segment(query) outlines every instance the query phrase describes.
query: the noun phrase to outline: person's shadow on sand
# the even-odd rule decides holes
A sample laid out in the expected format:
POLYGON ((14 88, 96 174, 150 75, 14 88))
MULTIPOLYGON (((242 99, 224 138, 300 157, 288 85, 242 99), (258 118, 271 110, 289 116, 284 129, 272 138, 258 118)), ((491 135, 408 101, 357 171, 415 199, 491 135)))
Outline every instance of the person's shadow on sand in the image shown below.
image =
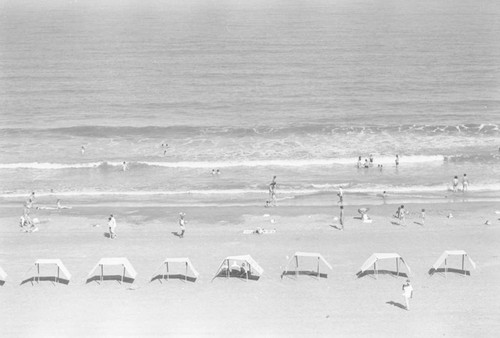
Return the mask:
POLYGON ((171 234, 180 238, 181 238, 180 233, 176 232, 171 232, 171 234))
POLYGON ((339 226, 341 225, 331 224, 330 225, 330 226, 338 230, 344 230, 339 226))
POLYGON ((391 223, 392 225, 405 227, 406 225, 403 224, 399 222, 393 221, 391 221, 391 223))
POLYGON ((393 301, 389 301, 385 303, 391 305, 392 305, 396 307, 400 308, 404 310, 406 310, 406 308, 403 304, 393 301))

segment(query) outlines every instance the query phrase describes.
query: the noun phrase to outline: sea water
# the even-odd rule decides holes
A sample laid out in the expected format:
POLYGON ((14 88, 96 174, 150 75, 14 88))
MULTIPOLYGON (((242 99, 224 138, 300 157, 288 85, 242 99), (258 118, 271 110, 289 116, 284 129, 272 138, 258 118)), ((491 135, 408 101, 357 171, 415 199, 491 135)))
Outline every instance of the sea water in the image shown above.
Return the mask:
POLYGON ((20 203, 34 190, 42 203, 53 203, 58 197, 71 204, 81 201, 153 201, 163 204, 224 204, 263 205, 268 196, 267 185, 276 174, 279 204, 302 204, 316 196, 316 203, 335 204, 337 187, 344 187, 346 203, 378 201, 383 190, 394 200, 462 197, 495 200, 500 196, 500 3, 486 0, 438 1, 182 1, 131 0, 127 1, 5 0, 0 2, 0 199, 5 203, 20 203), (469 176, 469 192, 460 196, 449 191, 453 176, 469 176), (355 168, 359 155, 363 162, 372 154, 375 162, 368 168, 355 168), (395 165, 396 153, 401 164, 395 165))

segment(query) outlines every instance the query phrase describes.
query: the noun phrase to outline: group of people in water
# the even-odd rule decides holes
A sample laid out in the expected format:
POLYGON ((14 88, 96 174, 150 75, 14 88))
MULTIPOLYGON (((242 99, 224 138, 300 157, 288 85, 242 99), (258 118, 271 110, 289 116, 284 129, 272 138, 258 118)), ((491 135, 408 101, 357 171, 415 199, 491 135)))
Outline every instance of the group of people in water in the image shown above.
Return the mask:
MULTIPOLYGON (((363 163, 362 158, 362 156, 358 156, 358 160, 356 166, 358 169, 363 168, 368 169, 366 168, 370 168, 374 166, 374 157, 371 153, 367 159, 366 157, 363 163)), ((398 154, 396 154, 395 160, 395 164, 396 168, 399 166, 400 158, 398 154)), ((378 163, 377 167, 381 172, 383 169, 383 165, 378 163)))

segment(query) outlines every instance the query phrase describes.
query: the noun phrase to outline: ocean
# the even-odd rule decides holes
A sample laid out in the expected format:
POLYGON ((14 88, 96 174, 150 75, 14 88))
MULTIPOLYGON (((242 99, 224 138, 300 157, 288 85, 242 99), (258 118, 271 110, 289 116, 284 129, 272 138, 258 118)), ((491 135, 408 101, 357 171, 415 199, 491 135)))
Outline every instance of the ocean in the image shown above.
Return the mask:
POLYGON ((265 205, 269 181, 276 174, 278 205, 316 204, 336 206, 338 187, 344 187, 346 204, 381 203, 380 193, 387 191, 390 202, 415 201, 500 200, 500 2, 483 0, 403 1, 277 1, 177 1, 131 0, 127 1, 1 0, 0 13, 0 203, 19 205, 35 190, 38 203, 49 205, 62 198, 64 204, 93 203, 156 203, 162 205, 265 205), (469 176, 469 192, 449 192, 453 176, 469 176), (363 161, 373 154, 373 167, 356 169, 358 155, 363 161), (395 165, 395 155, 400 155, 400 166, 395 165), (127 162, 128 170, 122 171, 122 162, 127 162))

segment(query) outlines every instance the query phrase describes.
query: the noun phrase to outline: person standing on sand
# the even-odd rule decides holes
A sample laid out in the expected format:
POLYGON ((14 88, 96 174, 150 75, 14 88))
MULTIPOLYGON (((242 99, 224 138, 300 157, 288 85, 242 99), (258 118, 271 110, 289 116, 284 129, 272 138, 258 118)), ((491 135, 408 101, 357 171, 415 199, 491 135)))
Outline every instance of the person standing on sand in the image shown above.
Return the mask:
POLYGON ((463 186, 462 190, 464 194, 468 189, 469 182, 466 174, 464 174, 462 180, 462 188, 463 186))
POLYGON ((341 227, 340 230, 344 231, 344 206, 342 205, 341 204, 340 209, 339 222, 341 227))
POLYGON ((185 228, 186 220, 184 218, 186 213, 180 212, 179 217, 179 226, 180 224, 181 233, 179 234, 179 238, 183 238, 185 232, 185 228))
POLYGON ((453 191, 453 192, 457 192, 458 188, 459 180, 458 182, 458 177, 456 176, 455 175, 452 182, 453 188, 452 187, 453 191))
POLYGON ((117 225, 116 220, 113 215, 112 213, 108 219, 109 235, 110 240, 111 239, 115 239, 116 237, 116 227, 117 225))
POLYGON ((406 221, 405 216, 406 216, 406 212, 404 206, 405 205, 401 205, 399 209, 399 216, 400 224, 405 225, 406 221))
POLYGON ((410 309, 409 299, 413 297, 413 288, 410 283, 410 281, 411 280, 407 279, 405 285, 404 283, 402 287, 403 293, 403 297, 405 298, 406 310, 409 311, 410 309))
POLYGON ((421 214, 422 226, 425 225, 425 215, 426 217, 425 213, 425 209, 421 209, 421 214))
POLYGON ((339 202, 337 202, 341 204, 339 205, 343 205, 343 191, 342 187, 339 187, 339 191, 337 195, 339 198, 339 202))

